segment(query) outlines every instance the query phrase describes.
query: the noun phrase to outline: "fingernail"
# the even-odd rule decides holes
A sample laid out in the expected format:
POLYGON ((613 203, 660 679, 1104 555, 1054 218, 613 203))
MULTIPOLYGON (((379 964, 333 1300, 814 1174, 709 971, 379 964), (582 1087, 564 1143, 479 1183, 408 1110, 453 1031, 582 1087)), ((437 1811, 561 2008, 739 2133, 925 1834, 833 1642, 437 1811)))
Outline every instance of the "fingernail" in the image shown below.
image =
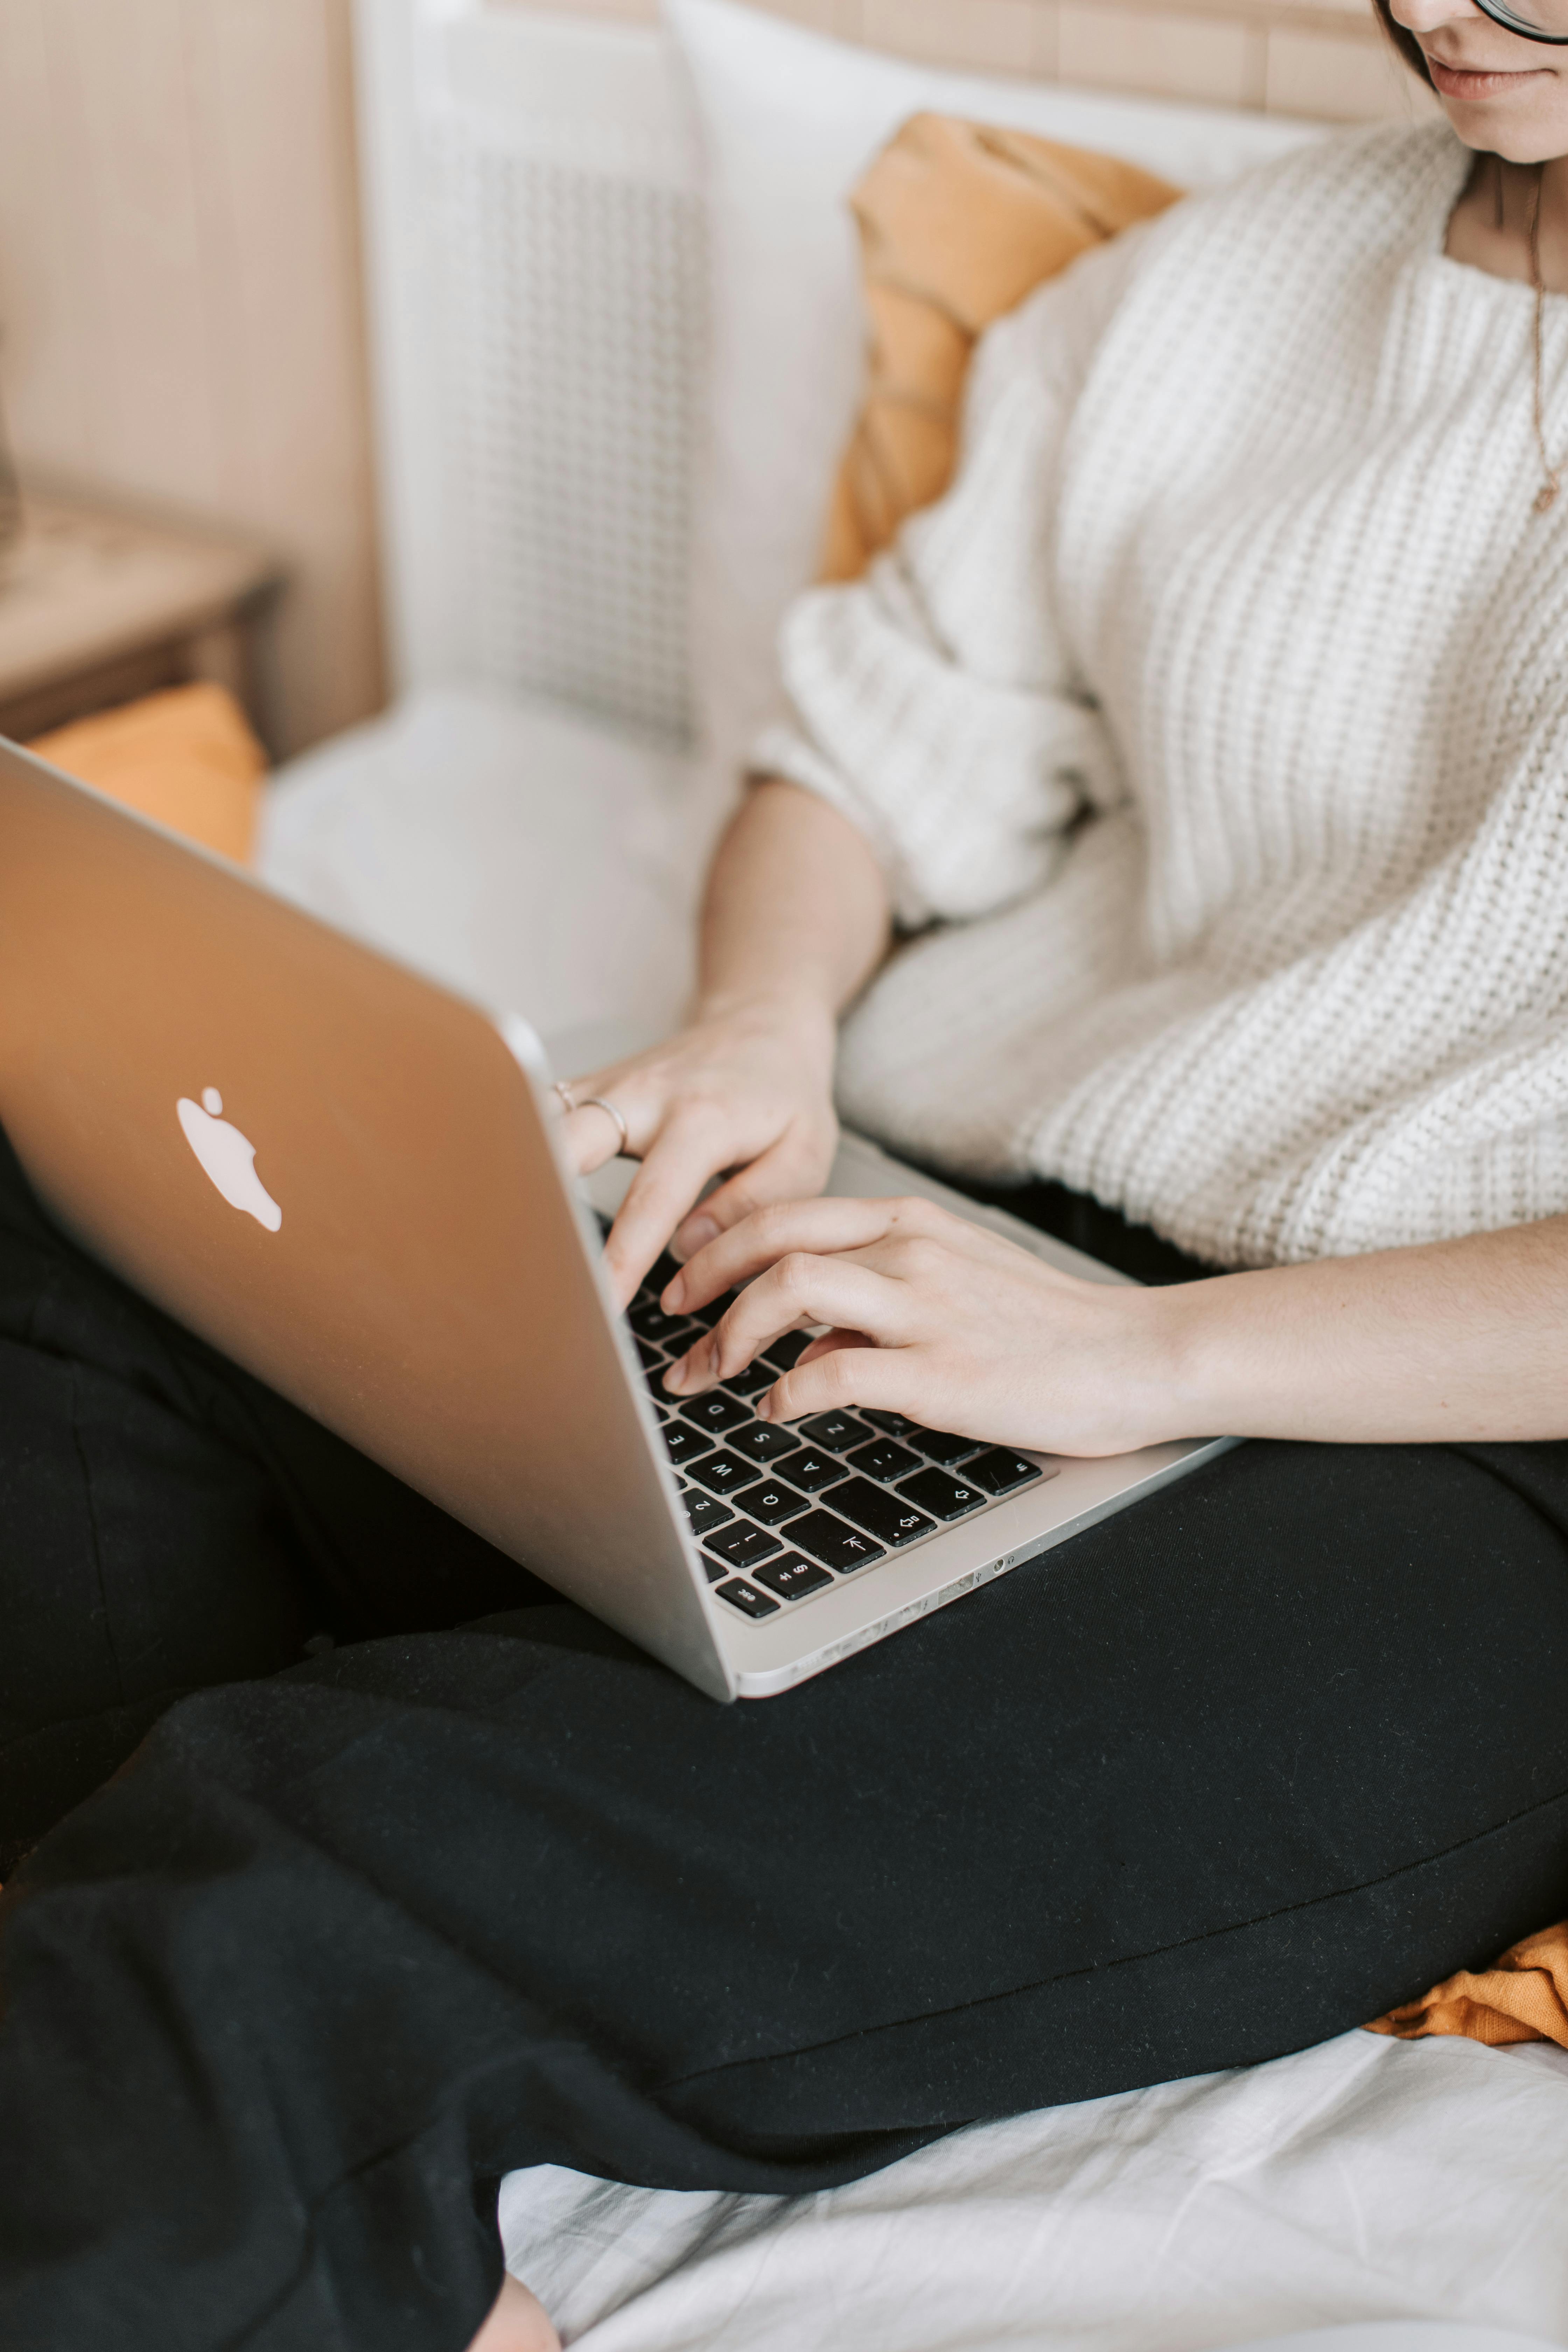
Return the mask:
POLYGON ((769 1392, 764 1392, 756 1402, 753 1409, 757 1417, 766 1421, 773 1417, 769 1392))
POLYGON ((679 1275, 670 1281, 660 1299, 660 1304, 667 1312, 678 1312, 684 1301, 686 1287, 683 1276, 679 1275))
POLYGON ((704 1214, 689 1219, 681 1229, 679 1237, 683 1257, 689 1259, 718 1237, 720 1229, 715 1221, 704 1214))
POLYGON ((678 1390, 685 1384, 688 1359, 683 1359, 668 1368, 663 1377, 663 1385, 668 1390, 678 1390))

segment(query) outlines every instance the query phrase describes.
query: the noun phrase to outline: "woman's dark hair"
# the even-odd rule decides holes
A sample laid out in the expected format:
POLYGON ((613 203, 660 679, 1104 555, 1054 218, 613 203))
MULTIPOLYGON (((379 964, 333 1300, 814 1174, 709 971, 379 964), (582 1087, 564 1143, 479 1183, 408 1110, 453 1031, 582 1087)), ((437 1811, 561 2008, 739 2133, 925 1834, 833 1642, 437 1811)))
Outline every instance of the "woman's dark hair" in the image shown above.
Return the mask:
POLYGON ((1373 0, 1373 5, 1386 36, 1405 64, 1431 87, 1431 78, 1420 44, 1410 30, 1395 22, 1392 15, 1389 0, 1373 0))

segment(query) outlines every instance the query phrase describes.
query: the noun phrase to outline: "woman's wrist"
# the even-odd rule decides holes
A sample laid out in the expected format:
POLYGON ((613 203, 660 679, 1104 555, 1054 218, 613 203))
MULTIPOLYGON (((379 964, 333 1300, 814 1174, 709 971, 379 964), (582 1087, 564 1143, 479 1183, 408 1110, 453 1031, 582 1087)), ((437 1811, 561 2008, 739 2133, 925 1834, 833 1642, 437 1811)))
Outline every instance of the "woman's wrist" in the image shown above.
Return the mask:
POLYGON ((818 1034, 837 1030, 837 1008, 826 982, 818 985, 795 978, 774 983, 700 985, 691 1005, 690 1026, 711 1023, 753 1023, 767 1026, 818 1034))
POLYGON ((1335 1320, 1314 1335, 1316 1345, 1293 1346, 1291 1304, 1307 1307, 1295 1268, 1220 1273, 1152 1292, 1163 1397, 1155 1414, 1162 1439, 1226 1434, 1314 1435, 1327 1433, 1315 1424, 1333 1419, 1348 1370, 1340 1348, 1344 1334, 1335 1320))
POLYGON ((1085 1418, 1080 1433, 1086 1452, 1120 1451, 1185 1439, 1229 1433, 1236 1382, 1229 1381, 1223 1276, 1211 1281, 1149 1287, 1091 1286, 1090 1322, 1079 1335, 1083 1347, 1077 1400, 1085 1418))
MULTIPOLYGON (((1208 1426, 1198 1389, 1198 1369, 1204 1358, 1202 1315, 1194 1316, 1191 1301, 1181 1295, 1192 1286, 1142 1287, 1091 1285, 1090 1324, 1081 1331, 1083 1374, 1093 1365, 1099 1376, 1079 1390, 1086 1423, 1080 1433, 1087 1453, 1116 1452, 1194 1436, 1225 1433, 1208 1426)), ((1053 1329, 1053 1344, 1060 1346, 1060 1329, 1053 1329)))
POLYGON ((1150 1288, 1142 1294, 1144 1309, 1144 1376, 1141 1406, 1152 1433, 1150 1443, 1229 1433, 1233 1367, 1227 1360, 1236 1335, 1229 1332, 1225 1276, 1150 1288))

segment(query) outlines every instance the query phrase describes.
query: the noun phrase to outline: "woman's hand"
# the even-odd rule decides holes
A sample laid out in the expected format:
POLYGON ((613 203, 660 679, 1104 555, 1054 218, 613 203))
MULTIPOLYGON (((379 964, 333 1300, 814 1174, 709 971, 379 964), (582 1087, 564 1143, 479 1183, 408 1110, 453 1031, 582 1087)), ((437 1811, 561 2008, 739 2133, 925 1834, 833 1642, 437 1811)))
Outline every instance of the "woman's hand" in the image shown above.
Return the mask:
POLYGON ((1061 1273, 1015 1244, 922 1199, 804 1201, 759 1210, 700 1249, 665 1290, 669 1311, 692 1311, 740 1283, 747 1286, 721 1319, 666 1376, 668 1389, 690 1396, 739 1371, 781 1334, 805 1327, 830 1327, 756 1404, 759 1414, 779 1422, 855 1404, 902 1412, 924 1425, 1018 1447, 1079 1455, 1108 1455, 1175 1435, 1208 1433, 1171 1426, 1176 1389, 1168 1339, 1167 1292, 1087 1281, 1061 1273))
POLYGON ((604 1255, 606 1271, 623 1305, 629 1300, 650 1265, 665 1246, 687 1258, 765 1203, 819 1192, 831 1167, 838 1132, 831 1097, 836 1031, 831 1008, 816 998, 774 996, 711 1005, 672 1038, 647 1052, 569 1082, 577 1107, 562 1122, 567 1159, 578 1175, 590 1172, 616 1153, 621 1141, 613 1119, 585 1098, 595 1094, 614 1102, 627 1123, 627 1151, 642 1162, 616 1218, 604 1255), (729 1170, 729 1180, 696 1205, 705 1185, 729 1170))
POLYGON ((855 824, 815 793, 774 779, 752 786, 721 841, 710 873, 699 934, 699 1009, 679 1034, 659 1047, 570 1083, 577 1107, 563 1120, 566 1158, 579 1175, 592 1171, 624 1146, 616 1119, 588 1102, 595 1094, 613 1103, 626 1123, 624 1148, 643 1164, 624 1202, 605 1250, 605 1271, 624 1305, 663 1247, 686 1257, 765 1202, 819 1192, 830 1171, 838 1132, 831 1101, 837 1018, 886 954, 891 923, 888 891, 874 853, 855 824), (704 1186, 724 1175, 729 1178, 697 1208, 704 1186))
POLYGON ((1096 1456, 1174 1438, 1221 1434, 1338 1444, 1568 1441, 1568 1215, 1448 1242, 1212 1276, 1156 1290, 1083 1282, 930 1202, 919 1200, 807 1202, 758 1212, 697 1254, 664 1293, 671 1312, 695 1309, 739 1283, 749 1286, 666 1380, 686 1396, 732 1375, 785 1330, 830 1326, 757 1405, 773 1420, 857 1404, 904 1412, 923 1424, 1029 1449, 1096 1456))

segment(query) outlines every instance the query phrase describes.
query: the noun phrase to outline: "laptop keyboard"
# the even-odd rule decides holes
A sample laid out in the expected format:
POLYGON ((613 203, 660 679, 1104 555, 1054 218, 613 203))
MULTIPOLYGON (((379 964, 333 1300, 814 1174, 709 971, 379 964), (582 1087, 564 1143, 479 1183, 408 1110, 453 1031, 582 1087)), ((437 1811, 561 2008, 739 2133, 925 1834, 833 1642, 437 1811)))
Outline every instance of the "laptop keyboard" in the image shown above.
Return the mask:
POLYGON ((809 1344, 802 1334, 786 1335, 744 1372, 700 1396, 678 1402, 662 1389, 662 1375, 729 1307, 729 1296, 689 1317, 668 1316, 658 1301, 677 1268, 661 1258, 633 1301, 627 1316, 688 1517, 717 1595, 748 1618, 763 1619, 821 1592, 1047 1475, 1020 1454, 950 1433, 926 1430, 900 1414, 867 1410, 825 1412, 783 1428, 756 1419, 752 1403, 809 1344))

